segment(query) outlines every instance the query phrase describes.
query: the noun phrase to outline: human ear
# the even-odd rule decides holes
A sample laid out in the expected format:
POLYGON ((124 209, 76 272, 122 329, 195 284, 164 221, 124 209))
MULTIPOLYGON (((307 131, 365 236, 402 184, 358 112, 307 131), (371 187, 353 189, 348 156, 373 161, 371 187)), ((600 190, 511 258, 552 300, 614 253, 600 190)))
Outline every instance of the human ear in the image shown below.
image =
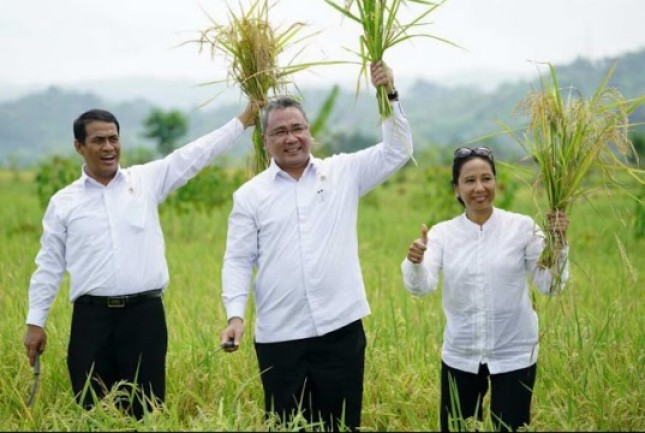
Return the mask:
POLYGON ((80 154, 81 155, 83 155, 82 149, 83 143, 82 143, 78 140, 75 139, 74 141, 74 145, 76 152, 80 154))

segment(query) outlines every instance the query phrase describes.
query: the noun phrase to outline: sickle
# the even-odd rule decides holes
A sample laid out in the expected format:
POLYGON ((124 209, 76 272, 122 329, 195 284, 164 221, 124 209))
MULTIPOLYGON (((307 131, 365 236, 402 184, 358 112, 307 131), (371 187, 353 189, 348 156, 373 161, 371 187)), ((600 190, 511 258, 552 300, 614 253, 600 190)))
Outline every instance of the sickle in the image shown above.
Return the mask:
POLYGON ((27 401, 25 405, 29 408, 31 407, 36 395, 39 386, 40 372, 40 355, 37 352, 35 362, 33 368, 33 383, 32 388, 27 401))

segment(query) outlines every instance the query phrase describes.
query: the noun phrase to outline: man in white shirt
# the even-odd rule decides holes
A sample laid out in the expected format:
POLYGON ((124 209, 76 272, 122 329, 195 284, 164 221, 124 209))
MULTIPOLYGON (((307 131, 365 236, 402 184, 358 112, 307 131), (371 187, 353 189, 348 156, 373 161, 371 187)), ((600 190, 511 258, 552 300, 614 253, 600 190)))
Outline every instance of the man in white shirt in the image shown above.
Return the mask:
POLYGON ((321 160, 310 154, 312 140, 306 115, 300 103, 290 98, 281 98, 268 104, 263 114, 263 136, 266 149, 272 158, 270 167, 242 186, 234 195, 234 205, 229 219, 227 244, 222 273, 223 301, 227 313, 228 325, 221 335, 221 343, 229 352, 238 349, 244 329, 243 320, 248 297, 253 269, 257 269, 254 287, 256 316, 254 341, 264 390, 266 414, 275 413, 284 423, 298 410, 311 422, 325 422, 325 428, 337 429, 342 425, 352 430, 359 429, 362 402, 364 359, 366 341, 361 319, 370 313, 358 258, 357 220, 359 198, 381 183, 405 164, 412 154, 411 133, 394 88, 392 71, 379 61, 370 67, 372 85, 385 85, 395 113, 382 122, 383 142, 353 154, 340 154, 321 160))
POLYGON ((79 404, 88 409, 95 403, 92 393, 100 398, 116 384, 123 380, 138 385, 140 391, 133 400, 120 402, 127 411, 138 418, 143 417, 144 405, 150 408, 149 401, 163 402, 165 398, 165 365, 167 342, 166 320, 161 297, 169 282, 164 243, 157 206, 174 190, 185 184, 218 155, 232 147, 236 143, 246 127, 253 125, 258 105, 250 102, 243 112, 222 127, 178 149, 163 159, 123 169, 119 165, 121 145, 119 137, 120 127, 114 115, 107 111, 95 109, 84 113, 74 121, 75 148, 84 160, 81 177, 55 194, 50 200, 43 221, 41 248, 36 257, 37 268, 30 281, 27 326, 24 343, 31 366, 46 347, 47 337, 44 327, 65 271, 70 274, 70 301, 74 303, 67 362, 74 393, 79 404))

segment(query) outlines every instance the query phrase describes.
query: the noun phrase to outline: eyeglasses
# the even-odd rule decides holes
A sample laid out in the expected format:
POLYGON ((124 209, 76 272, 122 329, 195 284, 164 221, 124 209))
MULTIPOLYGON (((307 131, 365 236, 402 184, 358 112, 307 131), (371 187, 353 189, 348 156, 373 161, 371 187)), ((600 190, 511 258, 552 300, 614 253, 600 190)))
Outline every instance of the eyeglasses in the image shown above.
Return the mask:
POLYGON ((473 148, 465 147, 461 147, 456 149, 454 153, 454 159, 461 159, 466 158, 473 155, 484 157, 493 160, 493 155, 491 150, 487 147, 479 147, 473 148))
POLYGON ((268 133, 267 135, 274 138, 283 139, 287 137, 289 133, 293 134, 296 138, 302 136, 305 131, 309 129, 308 125, 300 124, 296 124, 291 129, 283 128, 279 128, 275 130, 268 133))

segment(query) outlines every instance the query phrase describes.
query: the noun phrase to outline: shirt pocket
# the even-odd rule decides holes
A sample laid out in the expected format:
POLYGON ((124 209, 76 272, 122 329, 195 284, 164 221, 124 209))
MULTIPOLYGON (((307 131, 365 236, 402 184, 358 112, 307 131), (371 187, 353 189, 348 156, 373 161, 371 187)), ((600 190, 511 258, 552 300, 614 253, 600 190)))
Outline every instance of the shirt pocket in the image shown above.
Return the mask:
POLYGON ((125 220, 127 224, 137 230, 143 230, 145 226, 147 210, 147 202, 140 197, 135 197, 128 201, 124 210, 125 214, 125 220))

